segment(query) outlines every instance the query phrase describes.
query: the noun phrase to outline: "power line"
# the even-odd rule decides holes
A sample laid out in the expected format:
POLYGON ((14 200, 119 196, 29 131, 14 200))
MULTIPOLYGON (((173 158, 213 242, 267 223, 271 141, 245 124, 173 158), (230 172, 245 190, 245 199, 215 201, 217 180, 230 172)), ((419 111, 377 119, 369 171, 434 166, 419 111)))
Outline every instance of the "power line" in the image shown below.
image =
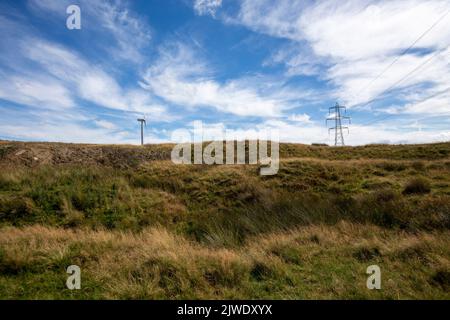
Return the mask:
MULTIPOLYGON (((382 76, 403 56, 407 53, 427 34, 450 13, 450 9, 446 9, 448 10, 441 16, 426 30, 406 49, 399 55, 384 69, 382 71, 357 93, 356 97, 369 87, 382 76)), ((388 93, 401 83, 412 75, 441 53, 441 50, 438 50, 427 59, 387 88, 373 98, 366 102, 353 105, 353 107, 367 105, 382 98, 387 93, 388 93)), ((326 120, 335 120, 335 127, 328 130, 335 130, 335 144, 336 146, 341 139, 343 146, 344 142, 342 134, 342 126, 339 119, 341 119, 339 106, 336 103, 336 110, 337 112, 334 118, 329 118, 326 120)), ((412 105, 415 106, 450 90, 450 87, 440 92, 437 92, 426 98, 412 105)), ((385 117, 363 124, 364 125, 368 125, 385 120, 390 117, 398 115, 396 114, 390 114, 385 117)), ((348 131, 348 127, 345 127, 348 131)))
POLYGON ((356 96, 358 96, 364 91, 368 88, 383 75, 389 69, 404 55, 410 51, 415 45, 418 42, 427 34, 438 24, 450 13, 450 9, 449 9, 424 32, 406 49, 389 64, 383 71, 374 78, 364 87, 358 92, 356 96))
MULTIPOLYGON (((416 106, 433 98, 440 95, 445 93, 450 92, 450 87, 447 87, 446 89, 439 91, 413 104, 412 106, 416 106)), ((394 116, 398 116, 400 114, 391 114, 382 118, 376 119, 372 121, 361 124, 364 125, 370 125, 379 121, 382 121, 394 116)))
POLYGON ((427 59, 420 64, 415 68, 409 72, 404 76, 397 81, 379 94, 370 100, 366 102, 353 105, 353 107, 358 107, 370 104, 370 103, 374 102, 383 98, 382 95, 389 92, 406 79, 433 59, 439 54, 441 53, 441 51, 437 51, 433 54, 427 59))

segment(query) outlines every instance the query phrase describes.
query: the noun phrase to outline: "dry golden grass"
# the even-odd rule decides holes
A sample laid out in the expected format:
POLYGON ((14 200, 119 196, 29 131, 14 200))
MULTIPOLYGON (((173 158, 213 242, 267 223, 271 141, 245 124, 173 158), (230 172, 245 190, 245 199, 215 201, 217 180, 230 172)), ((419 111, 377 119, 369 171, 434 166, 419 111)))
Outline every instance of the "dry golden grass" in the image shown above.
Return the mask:
MULTIPOLYGON (((82 279, 87 281, 87 287, 96 287, 89 297, 108 298, 156 299, 161 298, 285 298, 450 298, 447 288, 448 283, 433 283, 433 276, 438 272, 449 269, 450 232, 441 232, 410 234, 405 232, 388 230, 374 226, 342 222, 333 227, 318 225, 294 229, 283 233, 272 233, 251 238, 241 248, 229 249, 204 246, 176 235, 160 227, 146 229, 139 233, 111 231, 73 230, 36 226, 21 228, 5 227, 0 234, 0 246, 3 250, 1 265, 4 272, 15 272, 15 278, 26 277, 38 270, 55 273, 62 285, 49 297, 68 298, 85 297, 74 295, 63 287, 65 263, 76 264, 82 268, 82 279), (373 263, 381 265, 383 275, 383 289, 378 292, 365 289, 365 268, 373 263)), ((0 286, 6 286, 10 280, 4 274, 0 279, 0 286)), ((34 295, 30 297, 40 297, 39 284, 35 282, 34 295)), ((2 294, 4 298, 17 296, 17 292, 9 291, 2 294)))

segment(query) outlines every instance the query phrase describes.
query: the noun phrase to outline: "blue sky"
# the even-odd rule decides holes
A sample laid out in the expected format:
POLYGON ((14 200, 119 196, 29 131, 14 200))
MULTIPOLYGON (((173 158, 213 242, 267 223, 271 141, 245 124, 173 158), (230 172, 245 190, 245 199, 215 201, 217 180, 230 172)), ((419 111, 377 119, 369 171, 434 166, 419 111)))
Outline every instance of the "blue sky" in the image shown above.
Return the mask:
POLYGON ((282 141, 306 143, 333 143, 325 125, 328 108, 338 102, 347 106, 353 121, 346 139, 347 144, 436 142, 450 140, 450 13, 450 2, 437 0, 423 1, 400 0, 380 1, 302 1, 236 0, 98 1, 30 0, 26 1, 1 1, 0 9, 0 139, 100 143, 139 143, 139 125, 135 118, 145 116, 148 122, 145 140, 154 143, 170 141, 172 132, 177 129, 191 129, 194 120, 203 120, 206 138, 212 138, 226 128, 241 137, 262 129, 278 130, 282 141), (66 8, 73 3, 81 8, 81 30, 68 30, 66 8), (413 47, 402 55, 418 39, 413 47))

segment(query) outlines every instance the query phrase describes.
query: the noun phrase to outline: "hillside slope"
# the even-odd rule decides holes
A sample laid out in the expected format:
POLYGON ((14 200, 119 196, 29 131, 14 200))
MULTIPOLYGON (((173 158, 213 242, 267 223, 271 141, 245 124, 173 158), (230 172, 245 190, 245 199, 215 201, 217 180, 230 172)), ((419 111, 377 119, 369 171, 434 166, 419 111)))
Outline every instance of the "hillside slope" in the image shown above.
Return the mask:
MULTIPOLYGON (((11 164, 18 164, 32 166, 47 164, 81 164, 88 165, 92 164, 113 166, 121 168, 133 166, 147 161, 158 160, 169 160, 173 144, 164 144, 139 146, 125 145, 66 144, 62 143, 20 142, 0 141, 0 165, 11 164)), ((284 143, 280 145, 280 158, 305 157, 334 160, 341 159, 361 159, 428 160, 448 159, 450 155, 450 142, 424 145, 371 145, 355 147, 348 147, 334 148, 326 146, 318 146, 284 143)))
POLYGON ((279 174, 260 177, 257 165, 175 165, 170 160, 171 145, 122 146, 49 143, 28 143, 0 141, 0 297, 5 298, 279 298, 287 299, 308 298, 450 298, 450 143, 392 146, 380 145, 338 148, 287 144, 280 145, 281 160, 279 174), (83 271, 83 289, 78 292, 65 289, 65 268, 71 264, 79 265, 83 271), (365 286, 367 276, 364 271, 370 264, 379 264, 383 272, 383 290, 368 290, 365 286))

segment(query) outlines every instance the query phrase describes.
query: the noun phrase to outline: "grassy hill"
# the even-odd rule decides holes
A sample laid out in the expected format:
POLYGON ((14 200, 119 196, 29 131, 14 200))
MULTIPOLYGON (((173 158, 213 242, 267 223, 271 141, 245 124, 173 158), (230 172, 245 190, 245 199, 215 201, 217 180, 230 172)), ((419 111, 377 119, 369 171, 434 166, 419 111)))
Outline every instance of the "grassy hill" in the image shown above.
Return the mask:
POLYGON ((47 143, 27 143, 0 141, 0 298, 129 298, 138 299, 179 298, 273 298, 288 299, 327 298, 427 298, 450 299, 450 143, 393 146, 379 145, 340 148, 287 144, 280 145, 280 170, 276 176, 259 176, 259 165, 175 165, 170 160, 171 145, 124 146, 47 143), (82 272, 82 289, 71 291, 65 288, 65 268, 72 264, 80 265, 82 272), (382 273, 382 290, 367 290, 365 269, 372 264, 380 265, 382 273))

